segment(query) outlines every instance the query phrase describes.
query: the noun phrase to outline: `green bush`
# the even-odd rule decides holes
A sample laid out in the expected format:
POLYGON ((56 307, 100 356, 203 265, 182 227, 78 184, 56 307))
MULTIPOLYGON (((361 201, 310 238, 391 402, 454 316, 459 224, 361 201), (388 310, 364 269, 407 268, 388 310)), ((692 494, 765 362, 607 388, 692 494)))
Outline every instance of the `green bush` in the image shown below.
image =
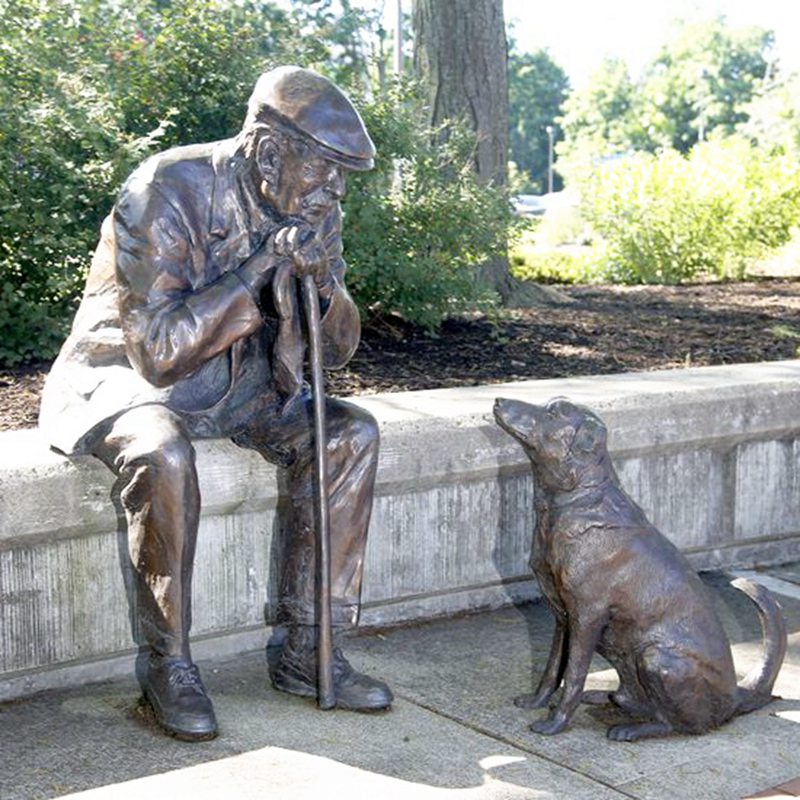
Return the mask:
POLYGON ((558 246, 561 242, 554 244, 542 233, 548 218, 546 216, 529 222, 527 229, 520 232, 515 238, 509 250, 509 262, 512 275, 519 280, 547 284, 571 284, 591 281, 591 250, 585 247, 566 247, 558 246))
POLYGON ((697 278, 742 278, 750 264, 789 240, 793 226, 800 220, 800 170, 793 158, 753 147, 741 138, 732 138, 699 144, 686 157, 670 149, 655 155, 639 153, 594 170, 582 185, 583 213, 596 233, 601 236, 601 268, 608 279, 628 283, 676 283, 697 278))
POLYGON ((511 271, 513 276, 521 280, 545 284, 571 284, 591 282, 595 278, 594 265, 590 252, 577 252, 561 249, 539 249, 526 252, 512 251, 511 260, 511 271))
POLYGON ((445 318, 481 303, 490 304, 495 298, 486 292, 475 277, 479 266, 493 255, 505 251, 507 234, 514 221, 506 193, 479 184, 472 168, 474 136, 454 127, 447 144, 434 146, 430 129, 424 123, 418 96, 412 83, 397 84, 382 97, 361 105, 364 118, 378 150, 375 171, 350 176, 345 204, 344 246, 349 265, 348 283, 360 307, 369 317, 394 313, 434 331, 445 318))
POLYGON ((109 212, 120 184, 138 162, 154 151, 174 145, 223 138, 237 132, 244 117, 246 100, 259 73, 273 64, 328 57, 328 52, 312 31, 316 18, 307 8, 291 16, 270 2, 211 0, 141 0, 123 4, 108 0, 4 0, 0 17, 0 189, 0 364, 10 365, 54 356, 69 327, 104 215, 109 212))
MULTIPOLYGON (((0 145, 0 309, 0 363, 11 364, 53 356, 69 327, 104 214, 109 212, 120 183, 138 161, 158 147, 169 145, 170 120, 174 129, 194 112, 175 95, 167 101, 155 92, 155 83, 137 82, 130 66, 152 56, 155 47, 142 32, 170 22, 153 1, 140 3, 132 11, 110 2, 7 0, 0 21, 0 145)), ((175 64, 179 54, 171 44, 160 50, 175 64)), ((219 62, 218 74, 225 74, 231 64, 219 62)), ((173 17, 180 3, 171 5, 173 17)))
MULTIPOLYGON (((244 117, 246 100, 259 73, 279 63, 298 63, 327 73, 355 93, 364 92, 368 68, 358 49, 359 35, 374 19, 346 4, 335 14, 327 3, 297 2, 288 11, 267 0, 132 0, 2 0, 0 19, 0 281, 0 364, 10 365, 53 356, 69 328, 104 215, 109 212, 121 182, 147 154, 175 145, 217 140, 237 133, 244 117)), ((444 315, 479 296, 471 267, 496 250, 506 208, 502 196, 479 188, 466 167, 471 141, 457 135, 447 148, 437 151, 409 93, 398 92, 366 104, 365 115, 381 154, 377 171, 352 180, 346 229, 354 290, 360 302, 375 313, 398 312, 433 329, 444 315), (398 189, 392 182, 393 158, 402 160, 403 182, 398 189), (444 164, 451 165, 451 180, 443 181, 437 171, 444 164)))
POLYGON ((18 72, 7 48, 0 57, 0 163, 0 280, 4 313, 0 317, 0 359, 8 364, 53 354, 68 326, 89 258, 98 234, 100 221, 111 205, 111 188, 116 182, 125 144, 130 141, 122 132, 106 95, 92 83, 95 76, 89 68, 62 69, 44 74, 18 72), (34 79, 41 79, 46 87, 35 86, 34 79))

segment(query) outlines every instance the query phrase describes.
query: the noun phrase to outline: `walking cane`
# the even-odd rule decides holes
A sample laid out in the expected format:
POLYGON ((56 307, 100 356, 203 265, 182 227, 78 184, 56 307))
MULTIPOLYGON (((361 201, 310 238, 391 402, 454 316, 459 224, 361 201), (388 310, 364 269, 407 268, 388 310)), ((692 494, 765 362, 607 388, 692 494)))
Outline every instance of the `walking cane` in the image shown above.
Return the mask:
POLYGON ((315 447, 315 459, 317 483, 317 528, 318 534, 317 583, 318 621, 317 664, 318 672, 318 704, 321 709, 332 709, 336 703, 333 679, 333 646, 331 608, 331 592, 330 541, 326 427, 319 296, 313 276, 305 275, 302 282, 304 306, 308 329, 309 357, 313 398, 315 447))

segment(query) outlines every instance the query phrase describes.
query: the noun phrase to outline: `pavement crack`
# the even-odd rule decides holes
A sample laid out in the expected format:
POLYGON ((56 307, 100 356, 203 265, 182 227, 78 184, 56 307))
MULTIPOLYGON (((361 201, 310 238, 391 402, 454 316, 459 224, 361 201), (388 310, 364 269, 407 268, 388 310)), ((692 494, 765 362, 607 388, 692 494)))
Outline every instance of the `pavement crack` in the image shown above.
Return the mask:
POLYGON ((618 786, 591 775, 540 752, 528 748, 519 742, 498 733, 473 722, 444 711, 431 704, 404 694, 400 692, 396 692, 397 697, 411 704, 457 724, 481 735, 528 753, 549 763, 583 778, 631 800, 639 800, 639 796, 625 791, 618 786))

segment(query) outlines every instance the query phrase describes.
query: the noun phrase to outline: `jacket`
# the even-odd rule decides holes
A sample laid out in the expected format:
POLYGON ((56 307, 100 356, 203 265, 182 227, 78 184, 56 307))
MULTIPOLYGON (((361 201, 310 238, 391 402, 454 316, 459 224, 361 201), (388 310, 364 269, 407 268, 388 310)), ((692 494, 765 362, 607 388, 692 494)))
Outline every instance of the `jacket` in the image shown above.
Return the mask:
MULTIPOLYGON (((209 411, 237 389, 236 380, 249 354, 265 352, 263 347, 247 347, 248 340, 271 338, 273 360, 285 352, 283 371, 298 372, 302 365, 302 335, 297 320, 280 323, 235 273, 285 222, 264 204, 247 180, 249 165, 236 138, 219 142, 175 148, 149 158, 126 181, 111 215, 104 221, 80 305, 69 334, 44 386, 39 422, 53 448, 68 454, 90 452, 97 437, 119 413, 146 403, 163 403, 181 415, 209 411)), ((341 242, 341 212, 337 205, 319 226, 334 284, 322 320, 324 366, 341 367, 354 353, 360 337, 359 314, 345 287, 341 242)), ((273 276, 281 266, 276 257, 273 276)))

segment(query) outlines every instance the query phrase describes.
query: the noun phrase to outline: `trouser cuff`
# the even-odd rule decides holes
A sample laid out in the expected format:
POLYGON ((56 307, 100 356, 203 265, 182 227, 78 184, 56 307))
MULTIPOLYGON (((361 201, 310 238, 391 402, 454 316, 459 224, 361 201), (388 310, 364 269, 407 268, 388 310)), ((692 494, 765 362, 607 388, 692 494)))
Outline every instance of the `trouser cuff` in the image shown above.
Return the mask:
MULTIPOLYGON (((282 599, 278 605, 276 616, 277 623, 281 625, 317 625, 317 616, 315 604, 306 601, 294 599, 282 599)), ((359 615, 360 605, 357 601, 337 600, 332 598, 331 607, 331 618, 333 626, 345 628, 357 625, 359 615)))

